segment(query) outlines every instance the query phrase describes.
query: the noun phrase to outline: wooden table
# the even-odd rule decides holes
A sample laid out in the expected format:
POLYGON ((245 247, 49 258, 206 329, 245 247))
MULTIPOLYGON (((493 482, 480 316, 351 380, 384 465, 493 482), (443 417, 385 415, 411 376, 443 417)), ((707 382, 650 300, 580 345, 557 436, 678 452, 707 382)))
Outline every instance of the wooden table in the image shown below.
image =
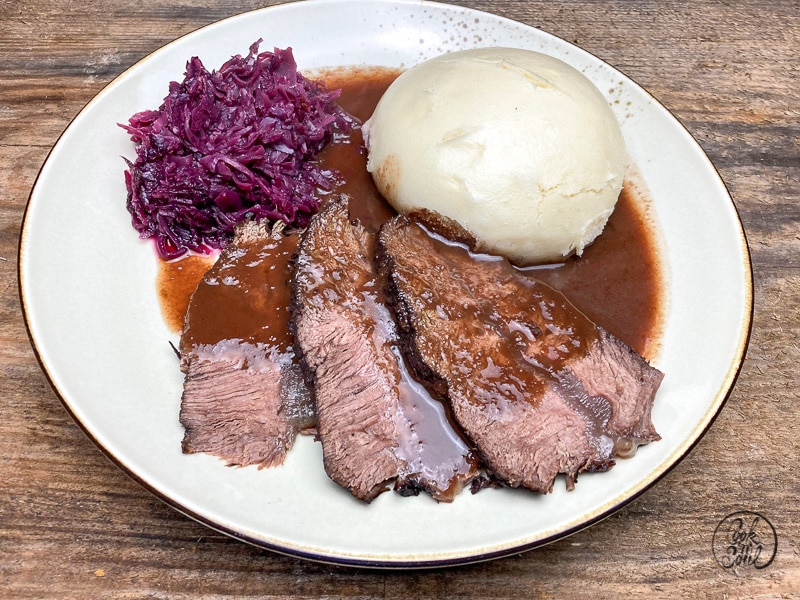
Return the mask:
POLYGON ((607 520, 573 536, 540 549, 484 564, 421 572, 369 571, 304 562, 242 544, 189 520, 155 498, 108 461, 72 421, 45 379, 29 344, 18 298, 16 262, 19 231, 26 202, 38 171, 58 136, 83 105, 124 69, 172 39, 218 19, 273 3, 241 0, 218 2, 147 0, 123 3, 106 0, 25 0, 0 4, 0 591, 2 598, 348 597, 593 598, 637 597, 781 598, 800 597, 800 485, 794 470, 800 454, 797 442, 800 275, 800 2, 777 1, 721 2, 474 0, 457 1, 541 28, 581 46, 631 76, 670 109, 699 141, 727 183, 748 235, 754 268, 755 308, 751 343, 739 380, 714 426, 688 457, 650 491, 607 520), (712 556, 712 534, 724 516, 739 510, 756 511, 771 522, 778 536, 777 556, 766 568, 724 569, 712 556))

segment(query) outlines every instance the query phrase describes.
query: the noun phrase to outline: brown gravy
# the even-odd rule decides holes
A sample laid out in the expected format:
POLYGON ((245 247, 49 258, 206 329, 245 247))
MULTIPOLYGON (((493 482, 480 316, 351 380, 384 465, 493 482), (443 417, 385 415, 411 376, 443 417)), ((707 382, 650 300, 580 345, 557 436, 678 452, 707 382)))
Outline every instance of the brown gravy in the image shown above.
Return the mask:
POLYGON ((205 273, 215 263, 216 255, 212 256, 187 255, 176 260, 170 261, 159 260, 159 269, 157 279, 157 289, 163 318, 171 331, 178 332, 182 331, 184 324, 184 318, 188 308, 190 298, 205 273))
POLYGON ((181 340, 181 351, 189 351, 193 346, 214 345, 223 340, 235 340, 271 348, 282 354, 292 353, 293 342, 289 329, 289 316, 291 263, 300 237, 295 233, 239 243, 234 252, 224 252, 197 285, 191 300, 191 310, 187 312, 185 332, 181 340))
MULTIPOLYGON (((631 183, 627 183, 603 234, 579 257, 571 258, 562 265, 527 269, 532 275, 559 290, 592 320, 651 360, 657 349, 662 307, 662 280, 653 228, 646 215, 645 200, 631 183)), ((373 232, 393 214, 393 210, 380 195, 366 169, 366 155, 360 130, 349 137, 329 146, 320 157, 325 166, 339 170, 347 182, 338 190, 351 196, 350 214, 373 232)), ((171 263, 162 262, 158 284, 162 310, 168 326, 175 332, 181 331, 190 295, 211 263, 206 259, 191 257, 171 263)), ((388 85, 399 75, 400 71, 379 68, 334 71, 324 77, 329 87, 343 89, 339 104, 363 121, 368 118, 388 85)))
POLYGON ((644 211, 644 200, 634 186, 626 185, 603 233, 586 249, 581 257, 573 257, 557 268, 542 268, 531 271, 533 276, 559 290, 577 307, 591 319, 647 358, 653 358, 658 348, 662 309, 662 278, 654 233, 644 211))

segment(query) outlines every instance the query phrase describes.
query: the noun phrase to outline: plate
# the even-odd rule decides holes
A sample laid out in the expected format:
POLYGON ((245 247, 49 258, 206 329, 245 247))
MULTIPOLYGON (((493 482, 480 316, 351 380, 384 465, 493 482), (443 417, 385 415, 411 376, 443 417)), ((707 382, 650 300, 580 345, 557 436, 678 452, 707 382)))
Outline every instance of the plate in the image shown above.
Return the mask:
POLYGON ((63 133, 44 164, 30 196, 21 233, 19 271, 21 298, 29 333, 43 369, 68 411, 102 450, 136 480, 179 511, 219 531, 265 548, 318 561, 385 567, 421 567, 459 564, 493 558, 540 546, 596 523, 645 491, 685 456, 712 423, 735 382, 749 338, 752 307, 752 277, 746 241, 736 210, 715 169, 695 141, 669 112, 633 81, 587 52, 537 29, 487 13, 443 4, 416 1, 322 0, 279 5, 227 19, 174 41, 127 70, 93 99, 63 133), (171 80, 181 80, 187 59, 196 55, 211 69, 235 54, 246 54, 249 44, 263 37, 263 48, 291 46, 301 70, 364 64, 404 68, 443 52, 479 46, 515 46, 552 54, 581 70, 606 94, 621 123, 626 144, 652 196, 652 213, 663 238, 661 251, 668 275, 666 320, 657 365, 667 375, 655 401, 653 419, 663 438, 605 474, 583 474, 574 492, 566 492, 560 479, 553 493, 542 497, 523 490, 489 489, 475 495, 464 493, 451 504, 438 504, 426 496, 407 498, 389 492, 366 506, 328 480, 323 470, 319 443, 301 438, 283 466, 271 469, 229 468, 213 456, 181 454, 182 429, 178 419, 182 380, 170 343, 178 340, 164 325, 155 291, 157 260, 149 244, 138 239, 126 210, 122 156, 133 157, 134 149, 119 124, 136 112, 159 105, 171 80))

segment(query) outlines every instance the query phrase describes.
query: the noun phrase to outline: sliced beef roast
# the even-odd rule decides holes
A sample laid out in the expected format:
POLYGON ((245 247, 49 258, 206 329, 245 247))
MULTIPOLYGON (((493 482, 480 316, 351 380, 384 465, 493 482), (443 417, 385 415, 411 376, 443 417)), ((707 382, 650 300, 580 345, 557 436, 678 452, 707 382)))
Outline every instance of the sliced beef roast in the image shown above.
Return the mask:
POLYGON ((297 234, 284 235, 281 225, 268 232, 265 226, 249 223, 240 227, 233 242, 222 252, 214 266, 207 272, 191 298, 181 339, 181 367, 185 375, 180 420, 185 429, 183 451, 187 453, 204 452, 223 458, 229 465, 266 467, 282 463, 299 430, 313 425, 313 408, 294 353, 292 339, 288 328, 291 260, 299 239, 297 234))
POLYGON ((313 218, 299 245, 293 286, 292 309, 296 348, 315 402, 318 435, 322 445, 324 468, 331 479, 347 489, 357 498, 369 502, 394 483, 400 493, 415 493, 422 488, 439 500, 449 501, 477 472, 477 463, 466 443, 450 426, 442 404, 433 398, 408 375, 399 352, 394 324, 386 307, 381 301, 381 286, 377 279, 373 261, 375 236, 350 221, 346 197, 332 201, 313 218))
POLYGON ((570 490, 581 471, 606 470, 613 465, 613 457, 630 455, 639 444, 659 439, 650 418, 653 400, 663 375, 632 350, 586 318, 558 292, 512 267, 507 261, 472 255, 464 248, 437 240, 405 217, 397 217, 383 227, 378 240, 378 264, 386 278, 389 303, 397 322, 402 347, 419 378, 449 402, 453 415, 494 475, 512 486, 523 486, 539 492, 550 492, 556 474, 565 473, 570 490))

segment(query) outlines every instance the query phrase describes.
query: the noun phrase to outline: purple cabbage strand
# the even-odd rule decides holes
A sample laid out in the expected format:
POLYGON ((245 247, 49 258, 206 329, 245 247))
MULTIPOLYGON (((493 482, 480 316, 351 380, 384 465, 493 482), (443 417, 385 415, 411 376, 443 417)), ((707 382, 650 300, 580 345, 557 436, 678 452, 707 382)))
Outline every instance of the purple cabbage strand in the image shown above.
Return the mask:
POLYGON ((333 191, 341 182, 339 173, 321 168, 316 156, 334 137, 347 134, 360 123, 335 103, 341 90, 327 90, 322 83, 310 80, 298 72, 291 48, 259 53, 260 40, 251 45, 247 57, 234 56, 217 71, 209 72, 196 56, 187 63, 184 81, 170 83, 169 93, 158 110, 145 110, 132 116, 127 125, 120 124, 136 145, 136 161, 126 160, 127 209, 141 238, 154 238, 160 257, 173 260, 189 251, 206 253, 223 248, 232 237, 235 225, 245 219, 282 221, 293 227, 305 227, 319 205, 320 195, 333 191))

